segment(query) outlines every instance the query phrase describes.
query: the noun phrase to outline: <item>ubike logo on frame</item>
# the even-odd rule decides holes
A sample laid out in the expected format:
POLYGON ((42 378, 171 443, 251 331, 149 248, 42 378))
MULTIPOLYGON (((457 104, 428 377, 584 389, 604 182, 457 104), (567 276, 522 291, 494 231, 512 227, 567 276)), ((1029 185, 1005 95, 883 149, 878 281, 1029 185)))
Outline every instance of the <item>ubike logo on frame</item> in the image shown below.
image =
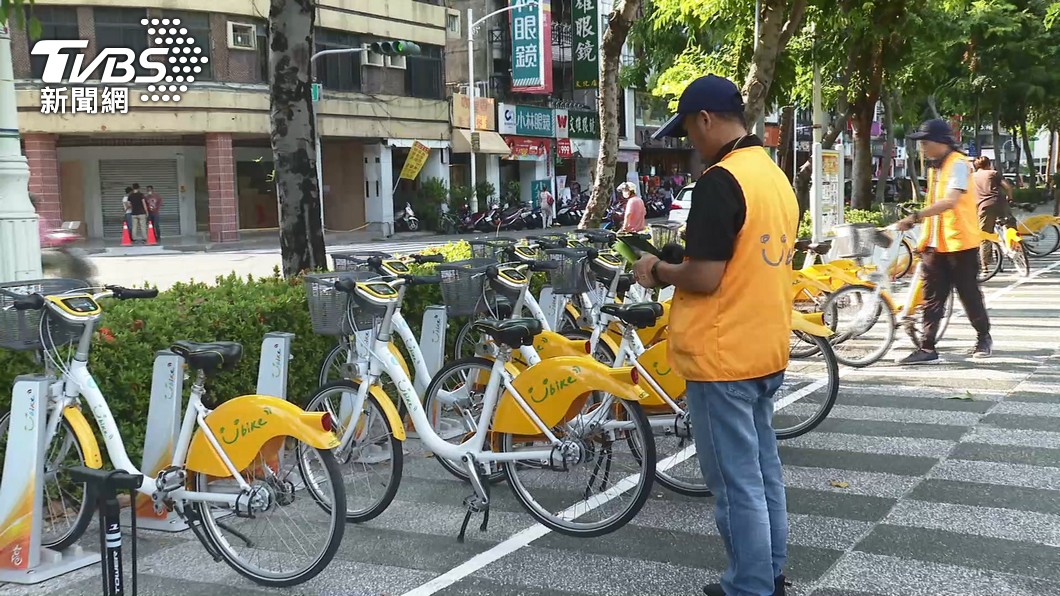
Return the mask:
POLYGON ((209 61, 179 19, 141 19, 150 47, 138 53, 130 48, 107 48, 99 50, 94 59, 87 63, 83 52, 89 45, 88 40, 41 40, 34 44, 31 54, 46 57, 42 78, 41 99, 41 112, 47 114, 87 113, 91 114, 128 113, 129 85, 147 85, 138 91, 140 100, 145 103, 178 102, 209 61))

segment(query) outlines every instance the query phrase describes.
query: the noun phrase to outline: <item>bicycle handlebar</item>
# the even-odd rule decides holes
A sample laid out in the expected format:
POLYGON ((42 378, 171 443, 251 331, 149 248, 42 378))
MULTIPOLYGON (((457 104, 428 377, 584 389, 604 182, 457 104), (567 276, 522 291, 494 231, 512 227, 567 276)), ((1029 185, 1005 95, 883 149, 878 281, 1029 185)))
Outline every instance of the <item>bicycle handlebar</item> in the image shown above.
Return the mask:
POLYGON ((111 285, 104 288, 109 291, 113 297, 120 300, 139 299, 152 299, 157 297, 160 292, 156 289, 133 289, 116 286, 111 285))
POLYGON ((542 272, 555 270, 559 268, 559 263, 555 261, 535 261, 528 264, 530 270, 536 272, 542 272))
POLYGON ((444 255, 438 254, 430 254, 426 255, 420 254, 409 255, 414 261, 421 264, 426 263, 444 263, 445 259, 444 255))
POLYGON ((12 304, 13 308, 18 311, 35 310, 41 310, 45 304, 45 300, 43 296, 39 294, 32 294, 13 299, 12 304))

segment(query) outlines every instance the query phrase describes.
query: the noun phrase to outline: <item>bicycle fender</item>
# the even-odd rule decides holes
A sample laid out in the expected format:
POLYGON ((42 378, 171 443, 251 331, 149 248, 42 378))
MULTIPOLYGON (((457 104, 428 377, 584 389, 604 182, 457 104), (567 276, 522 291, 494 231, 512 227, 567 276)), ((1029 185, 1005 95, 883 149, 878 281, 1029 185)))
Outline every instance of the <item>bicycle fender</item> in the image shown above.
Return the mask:
MULTIPOLYGON (((374 385, 369 388, 370 397, 377 402, 387 419, 393 432, 394 437, 401 441, 405 441, 407 436, 404 424, 397 408, 391 399, 381 387, 374 385)), ((339 422, 344 429, 349 424, 349 420, 343 420, 339 422)), ((359 378, 353 381, 358 384, 362 382, 359 378)))
MULTIPOLYGON (((676 400, 686 393, 686 381, 677 374, 669 363, 668 350, 668 340, 663 340, 646 350, 638 359, 638 363, 646 370, 648 374, 672 400, 676 400)), ((641 385, 649 396, 640 402, 644 407, 668 405, 649 383, 641 385)))
MULTIPOLYGON (((255 458, 271 439, 284 436, 294 437, 315 448, 332 449, 340 444, 333 432, 324 430, 322 420, 324 412, 306 412, 292 403, 275 397, 259 395, 246 395, 227 401, 206 416, 205 422, 236 469, 242 471, 252 464, 255 458)), ((197 429, 190 445, 186 465, 188 470, 222 478, 231 476, 230 472, 201 429, 197 429)))
MULTIPOLYGON (((639 402, 648 396, 642 387, 632 382, 632 367, 611 368, 584 355, 580 357, 562 356, 545 360, 523 371, 513 380, 512 385, 528 406, 549 429, 581 412, 585 399, 594 391, 603 391, 624 400, 639 402)), ((510 392, 505 391, 499 401, 492 427, 494 432, 531 436, 540 435, 542 431, 523 409, 510 392)))
POLYGON ((797 311, 792 311, 792 330, 799 331, 813 336, 822 337, 829 337, 833 335, 833 331, 828 327, 823 324, 823 313, 812 313, 804 314, 797 311))
POLYGON ((1011 227, 1007 227, 1005 232, 1006 238, 1010 246, 1013 246, 1017 243, 1021 243, 1022 240, 1017 230, 1011 227))
POLYGON ((90 425, 78 407, 69 406, 63 409, 63 415, 73 432, 82 450, 86 467, 94 469, 101 469, 103 465, 102 455, 97 441, 90 425))
POLYGON ((404 357, 398 349, 395 343, 392 340, 388 345, 390 352, 402 368, 405 374, 411 379, 412 377, 409 366, 404 357))
POLYGON ((585 348, 586 340, 582 339, 570 339, 558 333, 551 331, 543 331, 534 338, 534 348, 542 359, 547 359, 562 356, 587 356, 585 348))

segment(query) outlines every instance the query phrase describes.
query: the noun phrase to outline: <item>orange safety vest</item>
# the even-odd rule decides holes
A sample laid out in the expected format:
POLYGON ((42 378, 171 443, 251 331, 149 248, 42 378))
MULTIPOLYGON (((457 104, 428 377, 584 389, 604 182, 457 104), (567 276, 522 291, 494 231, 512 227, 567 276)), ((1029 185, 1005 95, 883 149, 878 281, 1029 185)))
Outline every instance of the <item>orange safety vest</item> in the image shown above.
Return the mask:
POLYGON ((783 371, 788 364, 791 327, 791 264, 797 233, 799 207, 789 181, 762 147, 746 147, 731 152, 713 166, 727 169, 742 188, 746 205, 745 222, 736 239, 733 257, 728 261, 719 286, 713 294, 699 294, 678 289, 673 298, 669 324, 669 354, 671 365, 680 376, 691 381, 729 381, 755 379, 783 371))
MULTIPOLYGON (((981 231, 979 226, 977 205, 978 199, 972 178, 969 174, 967 188, 954 208, 939 215, 925 218, 919 247, 920 251, 932 245, 937 252, 944 253, 956 252, 976 248, 980 245, 981 231)), ((966 157, 958 151, 951 151, 939 168, 931 168, 928 173, 928 191, 925 206, 930 206, 945 198, 954 166, 966 157)))

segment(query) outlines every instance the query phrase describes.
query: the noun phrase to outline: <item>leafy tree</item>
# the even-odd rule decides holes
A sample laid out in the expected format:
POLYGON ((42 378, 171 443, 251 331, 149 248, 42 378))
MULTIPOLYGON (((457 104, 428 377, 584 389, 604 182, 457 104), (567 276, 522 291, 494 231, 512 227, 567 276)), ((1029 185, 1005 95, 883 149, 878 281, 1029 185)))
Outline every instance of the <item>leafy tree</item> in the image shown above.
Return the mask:
MULTIPOLYGON (((26 7, 32 8, 35 0, 0 0, 0 25, 8 23, 11 16, 15 17, 17 25, 22 29, 26 29, 26 7)), ((31 38, 36 38, 40 36, 41 30, 41 24, 35 19, 30 19, 28 30, 31 38)))

